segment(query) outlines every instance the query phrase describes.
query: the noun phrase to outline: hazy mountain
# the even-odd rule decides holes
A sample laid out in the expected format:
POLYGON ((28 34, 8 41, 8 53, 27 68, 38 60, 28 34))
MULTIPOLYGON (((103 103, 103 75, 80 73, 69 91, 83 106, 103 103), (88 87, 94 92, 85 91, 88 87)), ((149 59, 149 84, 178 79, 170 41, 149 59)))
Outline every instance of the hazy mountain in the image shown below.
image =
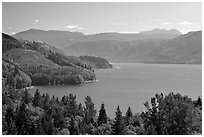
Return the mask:
POLYGON ((202 62, 202 31, 197 31, 193 32, 189 32, 188 34, 182 35, 173 39, 166 41, 168 42, 163 43, 163 45, 153 51, 148 55, 148 59, 150 62, 163 63, 184 63, 201 64, 202 62))
POLYGON ((13 35, 14 38, 19 39, 27 40, 32 41, 41 41, 49 44, 58 48, 67 47, 72 44, 77 43, 87 42, 92 41, 99 41, 106 40, 104 41, 110 40, 110 41, 114 40, 123 42, 126 41, 131 41, 147 39, 168 39, 176 37, 182 34, 179 31, 175 30, 156 29, 149 31, 142 32, 137 34, 131 34, 115 33, 117 32, 111 33, 100 33, 88 35, 86 35, 82 33, 77 32, 61 31, 53 31, 55 30, 50 31, 46 31, 34 29, 29 29, 31 30, 24 31, 13 35))
MULTIPOLYGON (((86 55, 92 55, 101 56, 107 58, 111 61, 116 62, 128 62, 151 63, 191 63, 196 64, 201 63, 202 51, 202 31, 196 32, 191 32, 187 34, 178 36, 178 37, 170 39, 146 39, 134 41, 128 41, 124 42, 113 40, 90 41, 87 42, 75 43, 64 49, 63 51, 69 54, 86 55)), ((159 30, 155 30, 147 33, 153 33, 159 30)), ((172 33, 175 33, 173 29, 172 33)), ((144 35, 150 35, 146 34, 144 35)))
POLYGON ((154 49, 160 46, 160 41, 164 41, 162 40, 142 40, 126 42, 114 41, 108 40, 105 40, 101 41, 92 41, 80 43, 76 43, 71 45, 63 50, 65 53, 75 55, 88 55, 104 57, 108 59, 109 61, 114 62, 134 62, 136 59, 138 62, 142 62, 144 60, 139 61, 144 56, 150 52, 154 49))
POLYGON ((191 32, 187 34, 183 35, 177 30, 173 29, 169 30, 159 29, 155 29, 148 31, 141 32, 137 34, 106 33, 101 33, 89 35, 85 35, 81 33, 75 32, 53 31, 48 31, 36 30, 32 29, 27 31, 19 33, 13 36, 17 38, 39 41, 46 41, 54 46, 59 47, 68 55, 78 55, 76 56, 85 55, 92 55, 106 58, 110 61, 115 62, 125 62, 160 63, 201 63, 201 58, 202 54, 201 51, 202 47, 201 32, 191 32))
POLYGON ((100 33, 96 34, 88 35, 85 37, 77 39, 74 40, 73 43, 79 43, 93 41, 104 41, 102 40, 109 41, 107 40, 111 41, 116 40, 114 41, 119 41, 123 42, 128 41, 132 41, 148 39, 170 39, 178 36, 182 34, 177 30, 173 30, 157 29, 153 29, 155 30, 146 31, 136 34, 132 34, 114 33, 100 33))
POLYGON ((15 37, 13 38, 26 40, 33 41, 39 41, 47 43, 52 46, 54 46, 58 48, 67 46, 70 42, 71 44, 73 40, 86 36, 84 34, 79 32, 61 31, 52 30, 48 31, 41 30, 36 29, 32 29, 18 33, 12 36, 15 37))
POLYGON ((146 34, 150 35, 155 34, 168 34, 171 35, 169 34, 174 35, 181 35, 181 32, 177 31, 179 30, 173 29, 168 30, 162 29, 155 29, 148 31, 143 31, 139 33, 142 34, 146 34))

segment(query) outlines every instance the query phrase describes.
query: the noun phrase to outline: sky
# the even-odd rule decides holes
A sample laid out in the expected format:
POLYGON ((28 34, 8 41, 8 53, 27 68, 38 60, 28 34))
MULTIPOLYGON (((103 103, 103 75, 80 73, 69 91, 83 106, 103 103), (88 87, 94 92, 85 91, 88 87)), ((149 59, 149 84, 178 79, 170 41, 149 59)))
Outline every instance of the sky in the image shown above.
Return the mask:
POLYGON ((2 2, 2 31, 7 34, 13 34, 30 29, 54 30, 71 31, 76 31, 81 32, 87 34, 92 34, 106 32, 134 33, 149 30, 156 28, 169 29, 177 29, 183 33, 186 33, 190 31, 202 30, 202 4, 198 2, 193 3, 191 2, 180 3, 178 2, 170 3, 166 2, 162 3, 156 2, 132 2, 126 3, 122 2, 94 3, 89 2, 83 3, 74 3, 68 2, 64 3, 60 2, 50 3, 46 2, 34 3, 26 3, 2 2))

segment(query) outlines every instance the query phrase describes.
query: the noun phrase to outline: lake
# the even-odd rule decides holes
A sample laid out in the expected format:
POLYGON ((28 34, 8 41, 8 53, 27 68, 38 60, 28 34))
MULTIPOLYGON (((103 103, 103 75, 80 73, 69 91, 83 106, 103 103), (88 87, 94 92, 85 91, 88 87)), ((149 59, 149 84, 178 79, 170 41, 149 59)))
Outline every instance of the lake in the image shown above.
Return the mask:
POLYGON ((183 95, 187 95, 192 98, 195 99, 202 94, 202 65, 174 65, 170 64, 166 65, 154 64, 156 65, 148 64, 126 63, 114 63, 112 69, 102 70, 97 70, 95 71, 97 79, 97 82, 87 83, 83 85, 71 86, 36 86, 31 89, 32 94, 37 88, 42 93, 49 93, 51 98, 53 94, 61 99, 62 96, 71 93, 75 94, 77 97, 77 101, 83 103, 86 96, 91 96, 97 110, 97 115, 102 102, 104 102, 107 114, 111 118, 115 117, 115 112, 118 104, 119 104, 124 116, 126 112, 129 105, 134 113, 143 111, 145 108, 143 104, 146 100, 150 100, 156 93, 161 93, 167 94, 171 92, 180 93, 183 95))

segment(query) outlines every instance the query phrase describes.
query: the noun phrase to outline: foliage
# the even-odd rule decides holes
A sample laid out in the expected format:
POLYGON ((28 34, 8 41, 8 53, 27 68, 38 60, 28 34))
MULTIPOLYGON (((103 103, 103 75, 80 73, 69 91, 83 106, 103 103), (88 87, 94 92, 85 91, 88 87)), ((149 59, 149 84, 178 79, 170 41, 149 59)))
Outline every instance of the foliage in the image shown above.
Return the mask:
POLYGON ((161 95, 156 94, 155 97, 151 98, 151 102, 150 106, 148 102, 145 103, 145 107, 147 108, 147 111, 142 113, 142 116, 144 120, 144 127, 146 131, 146 134, 162 134, 175 135, 193 134, 194 132, 193 128, 193 124, 195 121, 193 120, 194 114, 193 115, 194 109, 195 109, 191 98, 189 98, 178 93, 178 94, 171 93, 163 97, 163 94, 159 94, 161 95))
POLYGON ((2 130, 3 134, 12 135, 78 135, 83 135, 87 134, 98 135, 112 135, 110 134, 119 135, 132 135, 155 134, 202 134, 202 108, 200 102, 202 102, 201 98, 194 101, 188 97, 177 94, 171 93, 165 96, 156 94, 152 99, 150 103, 146 102, 145 105, 147 109, 145 112, 133 114, 130 107, 127 110, 126 114, 123 116, 119 106, 117 107, 115 119, 111 119, 106 115, 106 111, 104 103, 101 104, 101 108, 97 117, 96 109, 94 108, 94 104, 90 96, 85 97, 85 104, 77 103, 75 95, 71 94, 63 96, 60 101, 57 97, 53 96, 50 98, 49 94, 45 94, 41 95, 40 91, 37 89, 33 97, 27 89, 23 90, 7 88, 5 92, 2 95, 2 130))
POLYGON ((98 122, 97 120, 98 124, 98 125, 105 124, 107 124, 107 118, 106 111, 104 103, 101 104, 101 109, 99 111, 98 122))
POLYGON ((85 121, 87 124, 87 125, 91 123, 94 124, 95 124, 95 121, 96 111, 94 107, 94 104, 90 96, 87 96, 85 99, 85 110, 84 108, 85 116, 85 121))
POLYGON ((96 69, 105 69, 112 68, 112 64, 109 63, 106 59, 101 57, 87 56, 80 56, 79 58, 84 61, 89 63, 96 69))
POLYGON ((116 135, 122 135, 126 134, 126 132, 124 120, 122 116, 122 113, 119 106, 118 105, 116 112, 115 111, 116 117, 115 118, 115 122, 113 126, 113 134, 116 135))
POLYGON ((37 106, 41 107, 42 103, 42 98, 40 93, 38 89, 37 89, 34 96, 32 103, 33 103, 33 106, 37 107, 37 106))

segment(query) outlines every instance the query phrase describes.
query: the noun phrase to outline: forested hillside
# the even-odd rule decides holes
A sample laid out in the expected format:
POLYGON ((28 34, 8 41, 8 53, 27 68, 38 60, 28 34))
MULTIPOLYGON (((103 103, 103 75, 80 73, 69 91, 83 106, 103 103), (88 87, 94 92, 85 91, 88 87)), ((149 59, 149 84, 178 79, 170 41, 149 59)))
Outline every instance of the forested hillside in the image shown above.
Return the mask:
POLYGON ((32 81, 32 85, 45 85, 68 84, 81 84, 85 81, 91 81, 95 80, 95 75, 93 71, 93 66, 88 63, 83 61, 76 57, 72 56, 66 56, 63 54, 61 54, 61 51, 54 48, 45 43, 32 41, 34 42, 26 41, 19 41, 5 34, 2 34, 3 59, 3 60, 7 60, 7 63, 12 64, 12 63, 17 65, 13 66, 20 71, 24 72, 30 77, 32 81))
POLYGON ((109 63, 106 59, 101 57, 87 56, 80 56, 79 58, 84 61, 89 63, 96 69, 108 69, 113 67, 113 65, 109 63))

